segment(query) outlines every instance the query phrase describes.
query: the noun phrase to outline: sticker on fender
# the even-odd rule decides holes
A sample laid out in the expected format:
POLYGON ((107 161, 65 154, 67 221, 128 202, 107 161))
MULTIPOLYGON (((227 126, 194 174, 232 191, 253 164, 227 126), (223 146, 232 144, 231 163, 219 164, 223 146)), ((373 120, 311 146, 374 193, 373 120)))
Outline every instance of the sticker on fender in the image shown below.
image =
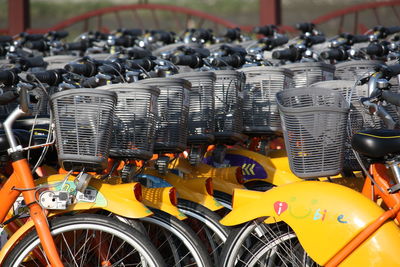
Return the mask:
POLYGON ((96 202, 97 190, 89 189, 85 189, 84 193, 77 191, 76 196, 77 201, 90 202, 96 202))

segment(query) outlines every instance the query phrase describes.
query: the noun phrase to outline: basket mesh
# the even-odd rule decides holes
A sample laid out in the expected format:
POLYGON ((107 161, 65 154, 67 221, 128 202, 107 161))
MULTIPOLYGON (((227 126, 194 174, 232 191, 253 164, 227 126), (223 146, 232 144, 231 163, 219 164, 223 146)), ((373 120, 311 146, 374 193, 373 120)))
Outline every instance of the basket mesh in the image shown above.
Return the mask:
POLYGON ((352 60, 354 61, 349 61, 337 63, 335 66, 336 66, 335 73, 335 78, 342 80, 348 80, 355 81, 361 78, 371 75, 374 71, 374 66, 378 65, 383 63, 381 61, 373 60, 352 60))
POLYGON ((335 66, 328 64, 320 62, 304 62, 300 63, 296 63, 285 65, 285 68, 289 69, 294 73, 293 80, 293 84, 295 88, 308 86, 319 81, 332 80, 334 75, 335 66))
POLYGON ((157 100, 160 92, 158 88, 142 84, 134 83, 128 84, 115 84, 99 87, 96 89, 103 89, 115 92, 118 96, 118 100, 115 112, 111 145, 110 152, 111 157, 147 160, 151 158, 153 154, 154 141, 157 113, 157 100))
POLYGON ((160 90, 160 95, 158 99, 158 116, 159 118, 156 129, 156 137, 154 149, 157 152, 169 152, 174 153, 183 151, 186 147, 188 128, 188 118, 190 99, 189 97, 191 85, 187 80, 176 78, 153 78, 142 80, 141 83, 158 87, 160 90))
POLYGON ((245 80, 245 75, 241 72, 230 70, 219 70, 214 72, 216 75, 216 81, 214 85, 215 95, 216 129, 215 135, 216 139, 220 138, 225 139, 230 137, 234 138, 236 136, 241 134, 243 127, 243 91, 245 80))
POLYGON ((244 123, 244 133, 254 135, 263 135, 272 133, 281 130, 281 125, 280 118, 276 101, 276 93, 283 90, 283 89, 292 87, 292 79, 293 75, 290 70, 274 67, 250 67, 241 69, 246 76, 246 82, 244 90, 243 125, 244 123))
POLYGON ((349 107, 343 96, 339 93, 323 88, 299 88, 295 90, 286 90, 282 91, 277 94, 277 100, 281 116, 283 131, 291 169, 296 176, 303 178, 332 176, 341 172, 343 165, 343 159, 345 135, 349 107))
POLYGON ((114 113, 117 97, 115 93, 102 90, 82 89, 75 89, 53 94, 51 98, 51 109, 54 115, 55 132, 57 143, 58 158, 61 166, 66 170, 80 170, 84 168, 87 171, 101 171, 107 167, 107 163, 110 145, 112 125, 114 113))
POLYGON ((214 92, 214 84, 216 77, 213 72, 192 72, 190 73, 186 73, 174 75, 174 77, 185 79, 191 83, 189 116, 188 125, 188 142, 194 139, 198 141, 203 138, 206 141, 213 137, 212 134, 215 130, 215 115, 214 92))

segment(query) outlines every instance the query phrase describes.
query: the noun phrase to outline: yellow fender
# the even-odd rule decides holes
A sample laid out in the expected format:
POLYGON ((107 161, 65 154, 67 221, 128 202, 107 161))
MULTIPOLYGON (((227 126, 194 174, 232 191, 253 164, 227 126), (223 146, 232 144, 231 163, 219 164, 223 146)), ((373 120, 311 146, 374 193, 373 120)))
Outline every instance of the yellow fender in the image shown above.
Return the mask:
POLYGON ((222 204, 221 204, 211 195, 207 192, 206 185, 206 180, 211 178, 184 178, 179 176, 172 173, 168 173, 164 175, 160 174, 157 170, 147 168, 149 169, 144 170, 143 174, 163 179, 164 180, 171 185, 176 188, 179 198, 185 199, 199 204, 204 206, 213 211, 223 208, 222 204))
POLYGON ((163 211, 174 216, 180 220, 184 220, 188 217, 182 213, 176 206, 172 204, 169 194, 174 189, 173 187, 153 188, 149 188, 142 186, 142 191, 143 201, 142 199, 143 204, 149 207, 158 209, 163 211))
MULTIPOLYGON (((91 179, 88 189, 94 197, 94 199, 83 199, 72 205, 70 205, 66 211, 72 211, 94 209, 103 209, 124 217, 132 219, 146 217, 153 213, 142 203, 135 198, 133 189, 136 183, 118 184, 117 185, 107 184, 98 179, 91 179)), ((57 174, 45 178, 41 178, 35 181, 36 185, 43 184, 58 184, 65 179, 65 174, 57 174)), ((75 177, 71 175, 68 179, 67 183, 64 186, 63 190, 68 190, 73 192, 77 191, 73 181, 75 177)))
MULTIPOLYGON (((233 210, 220 221, 225 225, 237 225, 261 217, 270 216, 284 221, 294 230, 306 252, 320 265, 324 265, 345 245, 367 226, 379 217, 384 211, 372 201, 356 191, 340 185, 324 182, 304 181, 276 187, 266 192, 257 192, 246 190, 235 190, 233 205, 233 210)), ((400 248, 400 230, 393 221, 389 221, 368 239, 347 258, 340 266, 400 266, 398 255, 400 248)))
POLYGON ((192 178, 213 178, 213 183, 214 189, 228 194, 232 195, 234 189, 244 189, 245 187, 237 182, 236 177, 236 172, 238 167, 226 167, 216 168, 210 165, 201 163, 195 165, 191 165, 187 159, 183 158, 176 158, 169 163, 169 168, 178 170, 184 173, 185 177, 192 178))

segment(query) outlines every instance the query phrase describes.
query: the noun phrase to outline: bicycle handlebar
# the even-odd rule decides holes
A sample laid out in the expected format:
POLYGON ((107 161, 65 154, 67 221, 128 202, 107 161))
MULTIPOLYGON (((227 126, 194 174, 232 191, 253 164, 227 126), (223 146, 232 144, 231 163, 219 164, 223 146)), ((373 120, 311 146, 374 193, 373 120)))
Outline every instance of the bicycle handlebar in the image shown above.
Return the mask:
POLYGON ((134 48, 127 50, 126 53, 130 58, 135 59, 140 59, 147 58, 152 56, 152 53, 148 50, 141 48, 134 47, 134 48))
POLYGON ((0 43, 11 43, 13 42, 13 38, 11 36, 3 35, 1 36, 0 37, 0 43))
POLYGON ((330 50, 324 51, 320 53, 321 58, 325 59, 326 60, 330 59, 337 60, 345 60, 348 58, 348 54, 346 50, 342 49, 332 49, 330 50))
POLYGON ((13 85, 17 83, 19 80, 19 76, 17 75, 20 71, 19 69, 13 68, 15 69, 4 70, 0 71, 0 83, 2 83, 7 86, 13 85))
POLYGON ((382 99, 383 99, 387 102, 394 105, 399 106, 400 106, 400 94, 392 92, 388 90, 384 90, 381 95, 382 99))
POLYGON ((66 71, 82 75, 88 77, 94 76, 97 72, 97 67, 95 64, 88 62, 84 62, 86 63, 71 63, 67 64, 64 68, 66 71))
POLYGON ((63 81, 62 74, 66 73, 67 72, 63 69, 57 69, 53 70, 49 70, 40 72, 28 73, 26 77, 27 81, 32 82, 36 82, 38 79, 41 83, 45 83, 51 86, 56 85, 57 85, 63 81))
POLYGON ((293 48, 286 49, 282 50, 275 51, 271 54, 274 59, 287 60, 294 62, 302 58, 302 53, 297 49, 293 47, 293 48))
POLYGON ((380 57, 383 56, 387 55, 389 51, 386 45, 385 45, 381 43, 370 43, 366 49, 366 53, 369 55, 372 55, 380 57))
POLYGON ((268 37, 269 36, 273 36, 277 28, 275 25, 266 25, 264 26, 254 27, 253 30, 253 32, 257 34, 261 34, 268 37))
POLYGON ((13 91, 8 91, 0 95, 0 105, 6 105, 14 101, 18 98, 19 95, 18 94, 16 91, 12 90, 13 91))
POLYGON ((143 69, 147 71, 149 71, 153 69, 155 65, 155 64, 152 60, 145 58, 141 59, 127 60, 126 59, 125 64, 128 68, 137 69, 143 69))
POLYGON ((176 55, 178 56, 174 56, 171 58, 171 62, 176 65, 183 65, 188 66, 192 68, 199 68, 203 66, 203 61, 199 56, 195 55, 176 55))
POLYGON ((235 68, 238 68, 245 64, 245 58, 242 56, 238 54, 235 54, 227 56, 223 57, 215 58, 211 61, 212 66, 217 67, 231 66, 235 68))

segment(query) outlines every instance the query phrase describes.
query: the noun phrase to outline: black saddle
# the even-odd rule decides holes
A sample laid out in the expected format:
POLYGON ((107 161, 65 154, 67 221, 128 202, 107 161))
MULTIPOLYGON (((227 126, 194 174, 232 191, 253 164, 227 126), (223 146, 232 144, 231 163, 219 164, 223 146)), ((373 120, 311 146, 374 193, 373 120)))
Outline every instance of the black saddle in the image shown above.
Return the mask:
POLYGON ((354 150, 363 155, 370 158, 377 159, 382 158, 393 155, 400 154, 400 130, 367 130, 354 134, 352 138, 352 146, 354 150))

